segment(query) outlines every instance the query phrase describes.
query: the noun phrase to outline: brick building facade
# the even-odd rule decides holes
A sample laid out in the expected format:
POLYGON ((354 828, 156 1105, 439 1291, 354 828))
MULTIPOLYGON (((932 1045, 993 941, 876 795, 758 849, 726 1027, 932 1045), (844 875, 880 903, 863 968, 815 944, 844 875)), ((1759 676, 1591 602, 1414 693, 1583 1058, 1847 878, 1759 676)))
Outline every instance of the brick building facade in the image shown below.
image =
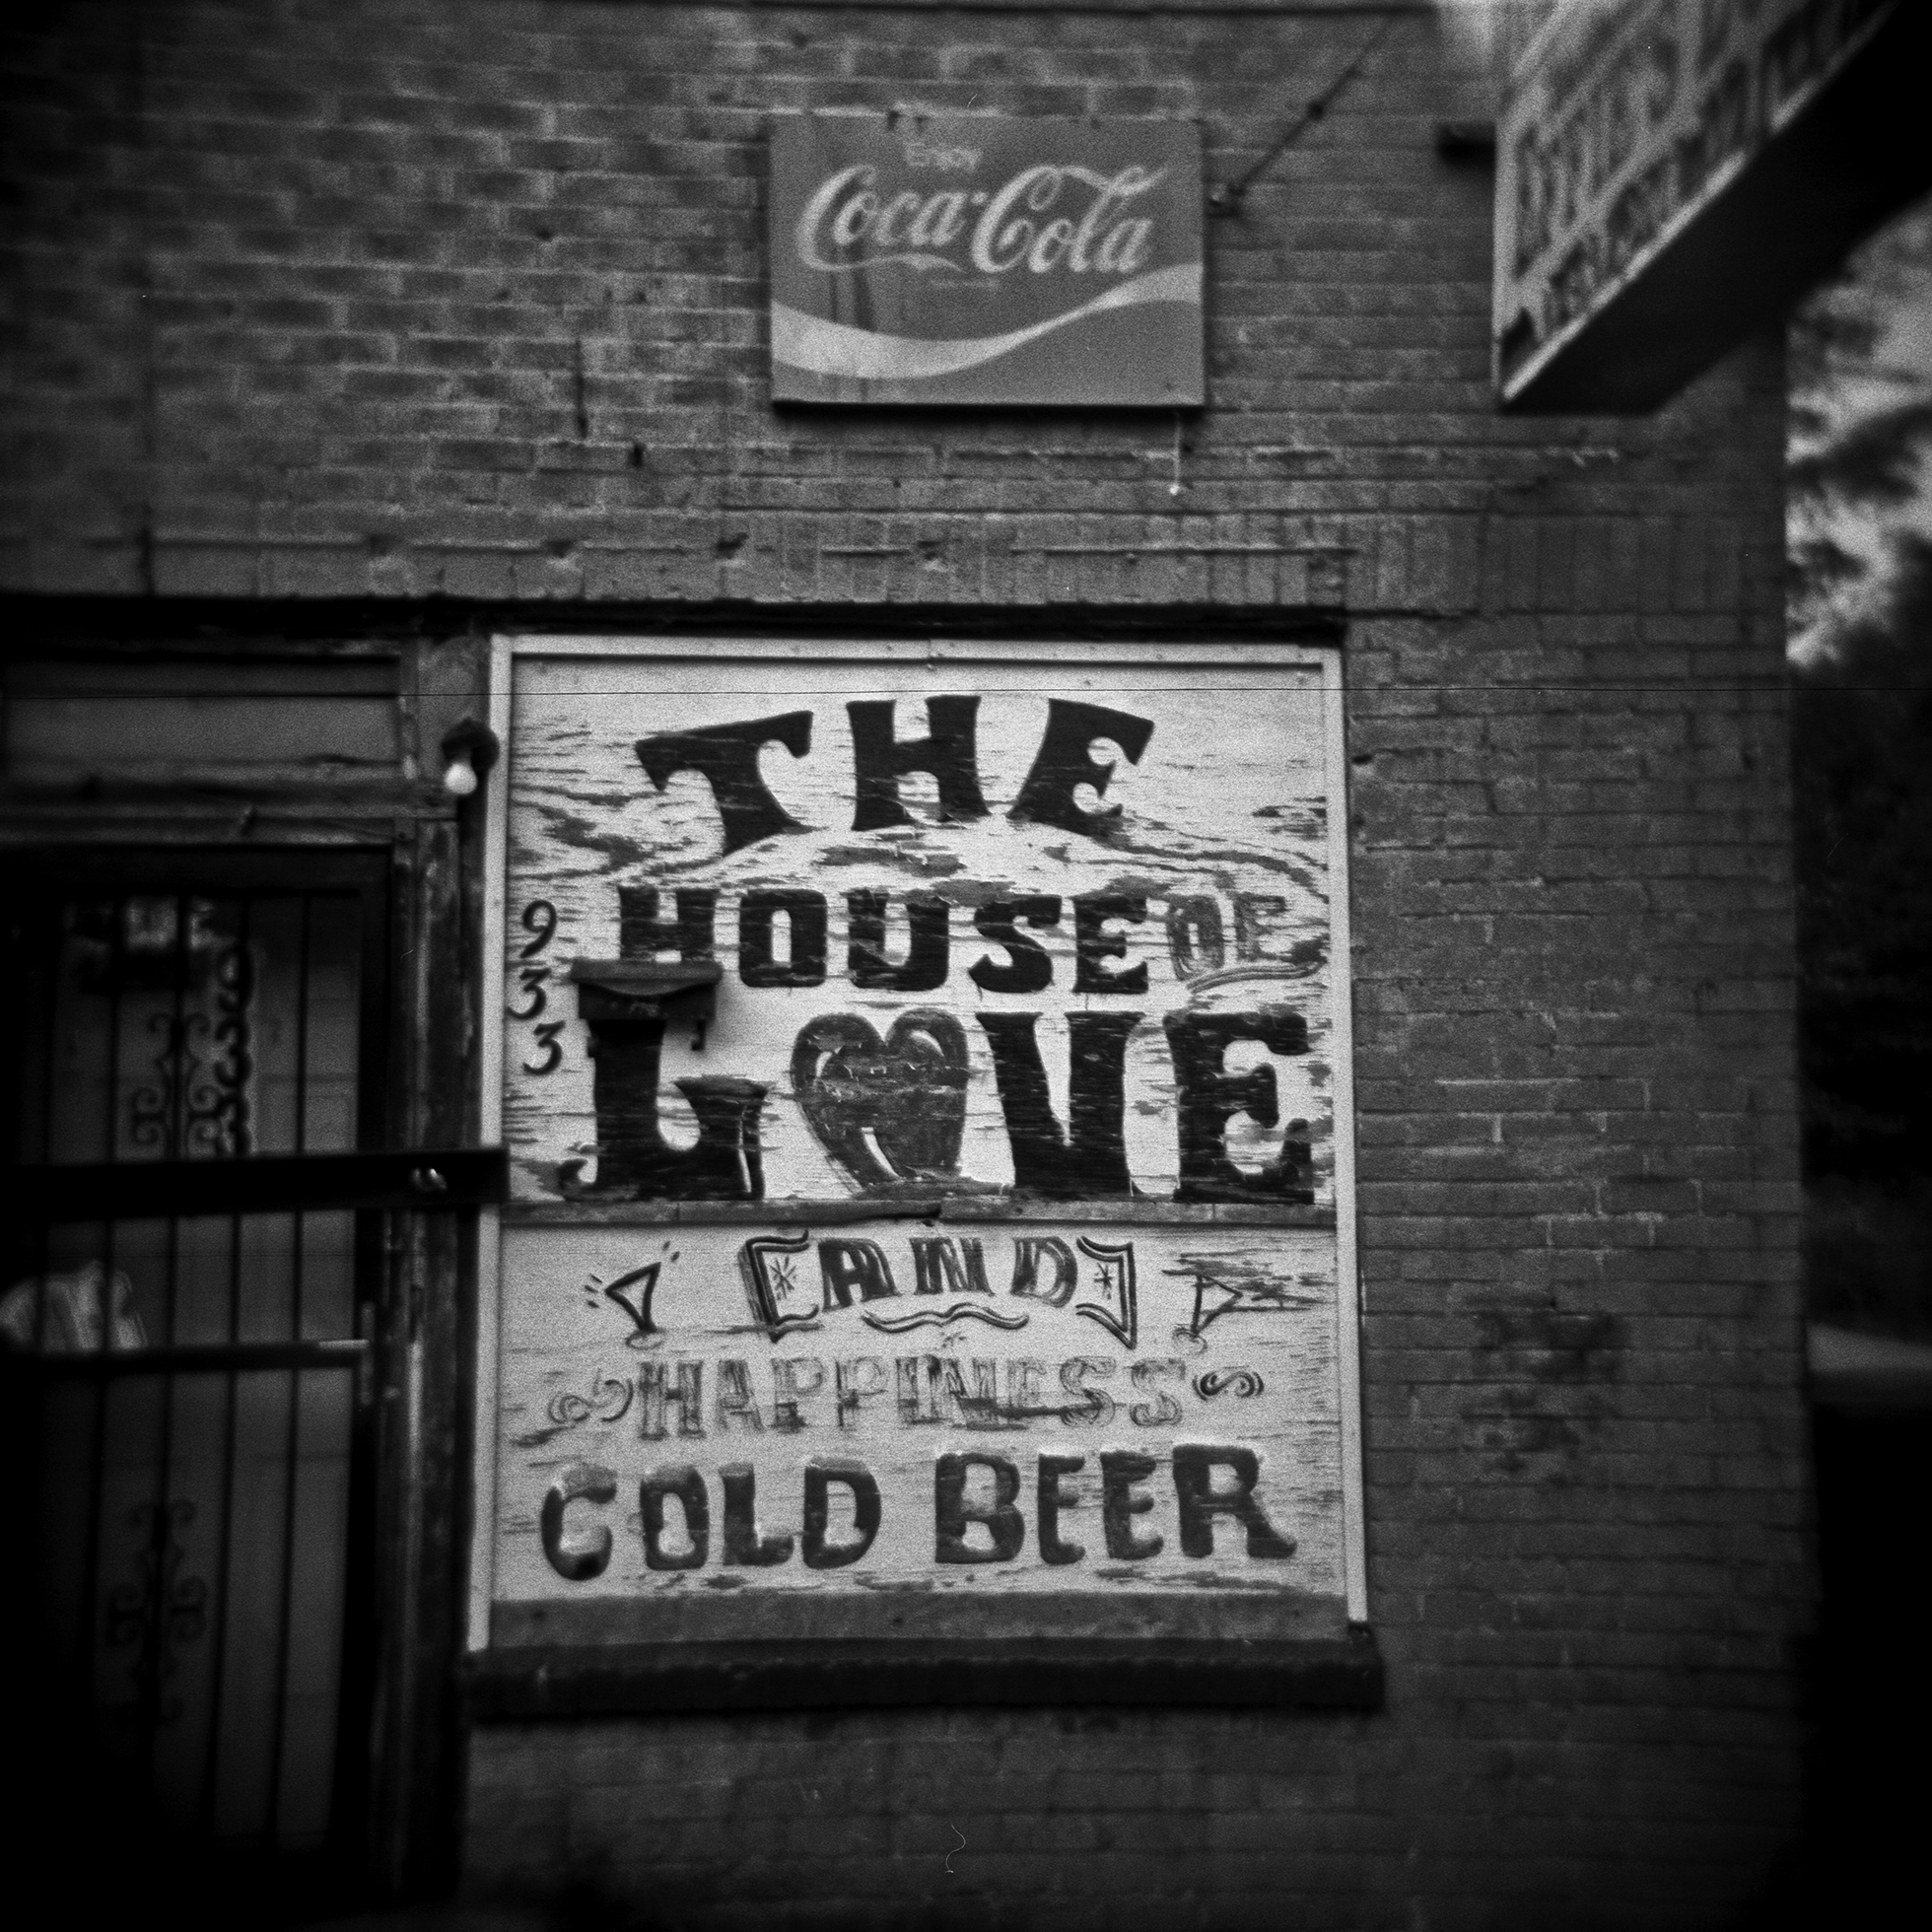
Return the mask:
POLYGON ((1717 1925, 1771 1887, 1797 1832, 1799 1643, 1811 1614, 1797 1266, 1791 900, 1781 617, 1781 365, 1775 341, 1755 341, 1654 417, 1504 418, 1489 380, 1490 171, 1437 130, 1493 115, 1497 83, 1443 12, 1416 6, 998 3, 696 6, 533 0, 46 8, 7 32, 15 363, 5 491, 10 850, 386 856, 393 1028, 380 1145, 446 1147, 475 1136, 479 1062, 497 1049, 478 960, 486 831, 438 787, 442 733, 481 708, 492 634, 1303 635, 1338 636, 1346 685, 1368 1622, 1386 1680, 1379 1708, 957 1701, 818 1710, 464 1707, 462 1594, 470 1492, 471 1260, 463 1217, 395 1214, 377 1353, 373 1775, 346 1829, 380 1882, 515 1895, 563 1886, 639 1903, 660 1924, 1717 1925), (1208 405, 1198 410, 774 408, 766 333, 766 142, 775 115, 835 109, 1198 121, 1209 191, 1259 163, 1308 101, 1359 58, 1359 72, 1207 231, 1208 405))

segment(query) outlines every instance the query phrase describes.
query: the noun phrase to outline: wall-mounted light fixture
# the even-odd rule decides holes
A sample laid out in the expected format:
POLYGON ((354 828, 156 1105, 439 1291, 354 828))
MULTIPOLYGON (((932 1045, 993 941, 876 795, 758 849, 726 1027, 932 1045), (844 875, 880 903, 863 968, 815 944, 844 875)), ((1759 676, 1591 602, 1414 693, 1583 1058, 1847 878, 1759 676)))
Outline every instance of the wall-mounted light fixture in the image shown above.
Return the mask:
POLYGON ((445 764, 443 783, 446 790, 458 800, 472 795, 499 757, 501 748, 497 735, 488 725, 472 718, 465 718, 444 734, 439 747, 445 764))

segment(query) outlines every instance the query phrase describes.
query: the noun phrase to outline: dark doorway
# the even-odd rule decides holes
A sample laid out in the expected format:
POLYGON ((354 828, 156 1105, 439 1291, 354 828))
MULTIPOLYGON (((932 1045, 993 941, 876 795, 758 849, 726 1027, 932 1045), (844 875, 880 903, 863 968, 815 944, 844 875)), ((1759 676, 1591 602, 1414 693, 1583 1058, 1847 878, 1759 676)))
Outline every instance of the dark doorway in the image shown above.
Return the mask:
POLYGON ((180 1213, 119 1192, 148 1163, 242 1164, 254 1156, 339 1154, 383 1144, 387 860, 378 855, 117 853, 11 863, 5 975, 8 1212, 0 1325, 24 1574, 7 1614, 15 1656, 32 1660, 25 1699, 34 1782, 25 1812, 91 1892, 114 1891, 116 1865, 318 1907, 354 1893, 366 1828, 375 1600, 370 1344, 380 1292, 382 1216, 348 1206, 267 1212, 210 1173, 180 1213), (76 1165, 103 1176, 82 1219, 70 1202, 36 1211, 33 1170, 76 1165))

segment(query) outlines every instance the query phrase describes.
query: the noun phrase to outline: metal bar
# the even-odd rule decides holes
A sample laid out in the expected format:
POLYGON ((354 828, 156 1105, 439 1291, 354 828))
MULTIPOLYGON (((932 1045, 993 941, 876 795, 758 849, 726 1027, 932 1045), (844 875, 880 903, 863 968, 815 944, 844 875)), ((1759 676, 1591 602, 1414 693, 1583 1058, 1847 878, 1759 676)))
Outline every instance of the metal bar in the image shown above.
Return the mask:
MULTIPOLYGON (((55 1073, 60 1033, 59 1018, 61 951, 57 939, 52 951, 40 947, 37 962, 44 975, 37 990, 43 997, 44 1046, 42 1054, 41 1132, 41 1161, 52 1162, 53 1154, 55 1073)), ((47 1344, 48 1302, 49 1246, 43 1230, 38 1249, 39 1260, 34 1308, 34 1336, 37 1348, 47 1344)), ((113 1081, 110 1062, 108 1116, 111 1122, 113 1081)), ((25 1153, 25 1144, 16 1144, 11 1151, 17 1159, 25 1153)))
POLYGON ((362 1339, 345 1338, 325 1341, 183 1345, 97 1352, 0 1356, 0 1373, 55 1379, 111 1380, 140 1375, 175 1375, 189 1373, 242 1373, 261 1370, 357 1368, 371 1346, 362 1339))
MULTIPOLYGON (((211 1614, 214 1632, 210 1661, 210 1707, 207 1742, 198 1807, 202 1831, 212 1829, 221 1756, 221 1730, 225 1704, 227 1637, 229 1633, 239 1393, 238 1371, 231 1366, 224 1381, 219 1546, 211 1614)), ((242 1216, 231 1217, 228 1279, 228 1346, 238 1346, 241 1339, 242 1216)), ((239 945, 242 964, 242 985, 248 990, 240 1015, 245 1025, 253 1000, 253 977, 246 960, 252 900, 244 894, 238 899, 239 945)))
POLYGON ((104 1641, 104 1624, 99 1601, 103 1529, 106 1421, 111 1390, 104 1383, 95 1390, 90 1425, 88 1505, 81 1600, 75 1634, 80 1653, 77 1675, 91 1700, 99 1698, 98 1660, 104 1641))
MULTIPOLYGON (((157 1451, 152 1552, 153 1600, 147 1605, 148 1626, 139 1639, 143 1647, 140 1714, 149 1786, 155 1782, 169 1607, 165 1553, 172 1523, 171 1491, 175 1411, 175 1379, 171 1375, 163 1378, 160 1390, 160 1438, 157 1451)), ((188 945, 189 898, 185 890, 174 895, 176 964, 172 1004, 173 1024, 168 1049, 172 1057, 173 1114, 171 1145, 177 1152, 185 1149, 190 1058, 186 1042, 186 1003, 191 960, 188 945)), ((169 1346, 174 1344, 178 1318, 180 1220, 169 1213, 164 1331, 169 1346)), ((104 1292, 102 1339, 104 1351, 109 1346, 110 1282, 104 1292)))
POLYGON ((166 1216, 172 1219, 252 1212, 359 1208, 424 1211, 457 1210, 500 1203, 507 1197, 507 1152, 501 1147, 246 1156, 227 1159, 107 1162, 17 1168, 5 1175, 6 1211, 16 1218, 50 1222, 166 1216))
POLYGON ((275 1662, 271 1693, 270 1748, 264 1828, 271 1845, 278 1841, 285 1756, 289 1662, 290 1658, 300 1414, 302 1398, 302 1374, 292 1369, 287 1376, 289 1415, 284 1447, 285 1459, 275 1662))
MULTIPOLYGON (((368 1858, 376 1690, 379 1412, 376 1397, 382 1327, 378 1310, 383 1287, 383 1215, 365 1210, 354 1215, 353 1293, 358 1333, 369 1338, 351 1408, 348 1510, 327 1836, 337 1853, 360 1864, 368 1858)), ((388 932, 395 914, 395 881, 387 860, 383 871, 365 882, 361 893, 356 1023, 358 1037, 356 1130, 358 1147, 378 1146, 389 1132, 390 1100, 386 1079, 391 1021, 388 1004, 388 932)))
MULTIPOLYGON (((200 1828, 205 1832, 212 1828, 219 1767, 225 1686, 226 1643, 229 1630, 235 1480, 234 1467, 237 1449, 238 1370, 231 1365, 225 1377, 219 1546, 211 1612, 215 1637, 211 1646, 211 1682, 207 1744, 197 1807, 200 1828)), ((238 1218, 235 1247, 240 1247, 238 1218)))
MULTIPOLYGON (((308 1151, 307 1128, 309 1032, 310 1028, 310 961, 314 894, 305 894, 302 900, 298 946, 296 1007, 294 1153, 301 1155, 308 1151)), ((294 1333, 300 1335, 300 1277, 298 1269, 294 1333)))
MULTIPOLYGON (((107 1414, 111 1392, 104 1385, 98 1392, 92 1418, 89 1473, 87 1541, 81 1617, 76 1621, 82 1649, 81 1676, 91 1701, 99 1702, 100 1685, 97 1664, 104 1644, 104 1622, 99 1605, 107 1414)), ((109 900, 107 1067, 106 1071, 106 1152, 110 1159, 115 1150, 121 1012, 120 973, 125 932, 125 896, 117 894, 109 900)), ((115 1259, 114 1227, 110 1221, 103 1230, 103 1292, 111 1300, 115 1259)), ((63 947, 57 947, 47 1019, 50 1035, 58 1032, 63 947)), ((52 1152, 53 1097, 51 1084, 47 1096, 47 1147, 52 1152)), ((54 1049, 50 1040, 48 1063, 50 1073, 54 1063, 54 1049)))
MULTIPOLYGON (((165 1376, 161 1382, 161 1444, 155 1453, 155 1529, 153 1533, 153 1602, 146 1607, 150 1624, 141 1637, 145 1675, 141 1689, 141 1724, 146 1731, 148 1787, 155 1785, 169 1645, 169 1571, 166 1559, 174 1515, 169 1493, 173 1485, 173 1404, 176 1377, 165 1376)), ((187 1091, 192 1055, 187 1050, 187 975, 193 963, 187 944, 188 895, 183 891, 173 894, 173 1029, 168 1045, 173 1059, 173 1121, 171 1143, 177 1152, 187 1150, 187 1091)), ((178 1215, 169 1214, 169 1319, 163 1330, 172 1348, 179 1321, 181 1294, 181 1226, 178 1215)), ((104 1351, 112 1342, 105 1305, 101 1313, 101 1346, 104 1351)), ((187 1501, 188 1521, 193 1521, 193 1501, 187 1501)))
MULTIPOLYGON (((170 1110, 163 1144, 171 1157, 181 1158, 186 1153, 189 1071, 192 1061, 187 1044, 187 997, 191 960, 187 942, 188 897, 184 891, 172 896, 176 926, 174 982, 172 999, 172 1026, 165 1049, 170 1063, 164 1098, 170 1110)), ((169 1332, 173 1333, 173 1306, 171 1298, 169 1332)))
MULTIPOLYGON (((290 1653, 300 1416, 302 1390, 300 1371, 291 1371, 288 1378, 289 1413, 284 1438, 282 1544, 280 1555, 276 1662, 274 1680, 266 1829, 271 1842, 277 1840, 286 1745, 287 1678, 290 1653)), ((301 1155, 307 1147, 307 1069, 309 1038, 310 955, 312 943, 313 895, 304 895, 298 940, 295 1088, 295 1151, 301 1155)), ((298 1209, 292 1224, 291 1336, 300 1341, 303 1331, 303 1305, 305 1219, 298 1209)))
POLYGON ((204 848, 177 846, 139 848, 55 845, 7 855, 25 884, 57 904, 87 895, 163 894, 174 891, 253 891, 264 896, 289 896, 300 890, 358 889, 382 875, 386 862, 382 855, 367 851, 268 849, 210 853, 204 848), (298 867, 302 883, 291 883, 298 867))

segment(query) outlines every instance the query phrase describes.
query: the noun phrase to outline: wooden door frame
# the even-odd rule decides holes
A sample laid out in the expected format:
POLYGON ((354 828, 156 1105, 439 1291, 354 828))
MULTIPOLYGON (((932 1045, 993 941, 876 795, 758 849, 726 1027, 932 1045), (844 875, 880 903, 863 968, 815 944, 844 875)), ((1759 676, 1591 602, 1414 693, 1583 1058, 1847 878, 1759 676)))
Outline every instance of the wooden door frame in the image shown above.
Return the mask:
MULTIPOLYGON (((475 1043, 485 797, 461 805, 442 787, 442 735, 462 717, 487 714, 488 646, 479 638, 302 641, 251 628, 244 608, 222 637, 172 635, 166 610, 130 609, 123 632, 104 635, 99 610, 76 607, 71 630, 39 599, 32 643, 6 655, 45 662, 68 657, 312 662, 318 658, 387 658, 394 663, 400 753, 395 770, 320 788, 300 779, 220 790, 192 779, 142 793, 137 813, 113 782, 55 793, 0 776, 0 849, 25 856, 58 846, 107 855, 156 849, 228 862, 249 853, 380 855, 387 862, 386 1008, 380 1084, 384 1145, 392 1148, 475 1146, 478 1118, 475 1043)), ((363 1558, 373 1565, 367 1766, 358 1821, 364 1893, 379 1898, 434 1897, 455 1883, 463 1768, 463 1713, 457 1676, 467 1564, 476 1246, 476 1213, 387 1210, 380 1216, 381 1308, 374 1338, 373 1528, 363 1558)))

